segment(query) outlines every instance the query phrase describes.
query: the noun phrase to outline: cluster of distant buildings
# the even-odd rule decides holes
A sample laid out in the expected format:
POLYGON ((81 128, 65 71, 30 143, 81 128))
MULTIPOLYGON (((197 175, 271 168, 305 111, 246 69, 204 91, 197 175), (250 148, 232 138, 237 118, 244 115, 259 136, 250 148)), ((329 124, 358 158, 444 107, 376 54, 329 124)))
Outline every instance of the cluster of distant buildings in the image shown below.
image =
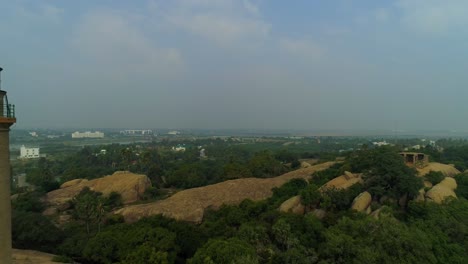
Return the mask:
POLYGON ((76 131, 71 134, 72 139, 90 138, 104 138, 104 133, 99 131, 91 132, 90 131, 82 132, 76 131))
POLYGON ((130 130, 124 130, 120 131, 120 134, 125 135, 153 135, 153 131, 148 129, 144 130, 137 130, 134 129, 130 130))

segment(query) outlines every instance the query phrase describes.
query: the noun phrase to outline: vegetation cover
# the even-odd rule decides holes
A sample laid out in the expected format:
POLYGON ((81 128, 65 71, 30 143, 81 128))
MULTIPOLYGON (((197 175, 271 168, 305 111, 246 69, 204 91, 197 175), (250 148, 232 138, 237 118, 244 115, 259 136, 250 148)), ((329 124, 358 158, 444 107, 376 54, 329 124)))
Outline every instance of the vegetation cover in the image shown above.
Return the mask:
MULTIPOLYGON (((40 202, 41 190, 19 195, 13 203, 13 238, 15 247, 41 250, 60 255, 57 259, 68 260, 72 259, 82 263, 310 263, 466 263, 468 259, 468 175, 464 173, 455 176, 458 183, 457 194, 459 199, 448 199, 442 204, 415 201, 408 199, 401 203, 401 196, 415 197, 423 186, 422 178, 416 177, 416 172, 404 164, 396 148, 383 147, 372 149, 363 149, 350 153, 344 161, 326 170, 313 174, 310 183, 301 179, 295 179, 273 190, 273 195, 266 200, 255 202, 246 200, 236 206, 222 206, 219 210, 206 212, 202 224, 196 225, 177 221, 160 216, 148 217, 132 224, 124 223, 121 217, 111 213, 113 209, 121 206, 119 195, 114 193, 108 196, 85 189, 73 199, 71 220, 65 226, 57 227, 50 218, 40 215, 45 206, 40 202), (354 185, 347 189, 318 189, 321 185, 345 172, 363 172, 364 183, 354 185), (376 217, 350 210, 354 197, 365 190, 372 194, 372 211, 380 210, 380 215, 376 217), (283 202, 297 194, 306 208, 305 214, 282 213, 277 209, 283 202), (326 211, 325 217, 317 217, 314 210, 326 211)), ((207 184, 229 178, 239 174, 221 173, 222 178, 203 178, 198 182, 164 181, 158 173, 165 170, 165 175, 184 175, 188 172, 196 180, 198 173, 207 172, 244 171, 248 176, 271 177, 292 169, 285 161, 291 161, 285 153, 265 151, 250 153, 228 148, 236 153, 225 159, 202 160, 194 157, 190 162, 190 153, 163 153, 157 152, 119 160, 129 169, 153 168, 156 173, 152 180, 160 180, 161 187, 174 186, 185 188, 207 184), (223 170, 233 164, 236 169, 223 170), (184 173, 176 174, 182 168, 184 173), (158 158, 160 163, 154 163, 158 158)), ((431 173, 424 179, 436 183, 441 177, 436 173, 431 173)), ((88 155, 90 159, 102 159, 96 155, 88 155)), ((63 172, 68 171, 68 167, 64 165, 63 172)), ((301 157, 296 153, 295 158, 301 157)))

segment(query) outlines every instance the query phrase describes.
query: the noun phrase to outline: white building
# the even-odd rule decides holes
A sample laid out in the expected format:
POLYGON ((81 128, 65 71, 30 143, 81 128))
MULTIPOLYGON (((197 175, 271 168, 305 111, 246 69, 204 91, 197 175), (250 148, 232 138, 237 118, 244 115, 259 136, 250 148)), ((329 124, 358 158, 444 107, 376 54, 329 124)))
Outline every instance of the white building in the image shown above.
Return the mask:
POLYGON ((97 131, 95 132, 85 131, 87 132, 81 132, 75 131, 77 132, 72 133, 72 138, 104 138, 104 133, 102 132, 97 131))
POLYGON ((172 147, 172 150, 176 152, 184 152, 186 151, 186 147, 184 146, 179 145, 175 147, 172 147))
POLYGON ((178 135, 182 133, 178 131, 173 130, 175 131, 170 131, 166 134, 171 135, 178 135))
POLYGON ((20 158, 26 159, 39 158, 40 156, 40 149, 38 148, 28 148, 23 145, 22 145, 20 149, 20 158))
POLYGON ((382 141, 380 142, 374 142, 372 143, 373 145, 378 147, 390 145, 390 143, 385 142, 387 141, 382 141))
POLYGON ((120 134, 127 135, 152 135, 153 133, 153 131, 151 130, 124 130, 120 131, 120 134))

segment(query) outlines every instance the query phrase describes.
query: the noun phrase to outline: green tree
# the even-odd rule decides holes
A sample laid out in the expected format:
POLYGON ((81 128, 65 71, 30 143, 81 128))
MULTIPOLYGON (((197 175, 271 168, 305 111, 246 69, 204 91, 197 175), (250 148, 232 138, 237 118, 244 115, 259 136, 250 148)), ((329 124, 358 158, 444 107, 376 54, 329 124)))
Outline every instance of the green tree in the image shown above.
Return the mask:
POLYGON ((100 229, 101 221, 104 214, 105 213, 102 199, 100 198, 101 194, 93 191, 86 186, 79 194, 72 199, 73 211, 73 215, 75 219, 80 220, 84 222, 86 226, 87 233, 90 234, 90 228, 91 224, 98 224, 98 232, 100 229))
POLYGON ((159 251, 155 248, 147 244, 142 245, 137 247, 128 254, 120 263, 125 264, 145 263, 146 264, 169 264, 168 257, 168 253, 159 251))
POLYGON ((51 221, 40 213, 20 211, 14 210, 12 216, 12 237, 14 248, 44 250, 42 251, 54 252, 57 245, 63 240, 63 232, 55 226, 51 221))
POLYGON ((413 169, 405 165, 402 158, 395 149, 388 147, 380 147, 375 149, 358 151, 349 161, 354 172, 364 172, 364 186, 372 195, 374 197, 378 198, 383 196, 387 196, 398 199, 403 195, 407 194, 411 197, 417 196, 419 189, 423 188, 422 179, 416 176, 416 171, 413 169))
POLYGON ((316 185, 312 184, 309 184, 305 189, 301 190, 300 195, 301 199, 301 203, 309 210, 312 208, 316 207, 320 201, 321 197, 321 192, 320 194, 319 189, 316 185))
POLYGON ((437 184, 442 181, 445 177, 442 172, 438 171, 431 171, 425 175, 424 176, 425 179, 430 182, 434 185, 437 184))
POLYGON ((35 191, 31 192, 18 194, 18 195, 16 199, 12 200, 12 208, 13 210, 30 212, 34 212, 38 213, 42 212, 45 208, 45 206, 41 199, 43 195, 43 193, 35 191))
POLYGON ((320 251, 320 255, 324 263, 432 263, 437 263, 437 259, 434 254, 429 236, 419 229, 415 228, 410 228, 391 217, 381 217, 380 221, 369 217, 353 220, 344 216, 335 226, 331 227, 324 233, 325 241, 321 246, 320 251))
POLYGON ((192 259, 190 259, 188 263, 195 264, 222 263, 232 264, 235 263, 240 263, 241 260, 248 260, 248 263, 258 263, 258 262, 255 250, 252 246, 245 242, 236 238, 232 238, 227 240, 218 239, 214 239, 210 240, 202 247, 198 250, 192 259))
POLYGON ((457 184, 457 188, 455 191, 458 197, 463 197, 466 199, 468 199, 468 173, 462 173, 455 176, 455 177, 457 184))

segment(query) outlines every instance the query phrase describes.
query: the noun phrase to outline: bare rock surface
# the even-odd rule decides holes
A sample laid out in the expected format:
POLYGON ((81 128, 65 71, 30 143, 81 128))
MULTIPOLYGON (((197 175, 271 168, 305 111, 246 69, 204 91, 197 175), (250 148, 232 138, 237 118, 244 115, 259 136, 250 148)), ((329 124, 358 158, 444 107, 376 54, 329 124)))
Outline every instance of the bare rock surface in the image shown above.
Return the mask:
POLYGON ((40 251, 27 250, 13 249, 12 256, 13 260, 12 264, 55 264, 58 262, 53 262, 52 260, 55 255, 47 253, 39 252, 40 251))
POLYGON ((125 171, 118 171, 111 175, 91 180, 76 179, 63 184, 61 188, 47 193, 45 200, 49 205, 59 207, 65 204, 78 194, 83 188, 88 187, 92 190, 103 193, 105 195, 109 195, 112 191, 121 194, 123 203, 126 204, 134 202, 139 200, 139 198, 151 184, 149 178, 145 175, 136 174, 125 171))
POLYGON ((428 165, 422 168, 417 168, 417 169, 419 176, 423 176, 430 172, 431 171, 437 171, 441 172, 446 176, 450 176, 450 177, 460 173, 460 171, 456 169, 453 165, 449 165, 435 162, 430 162, 428 165))
POLYGON ((331 180, 326 183, 321 187, 320 186, 320 190, 330 189, 331 188, 342 189, 346 189, 357 183, 363 183, 362 179, 361 174, 354 174, 349 172, 345 172, 345 174, 337 177, 331 180))
POLYGON ((225 204, 229 205, 238 204, 247 198, 255 201, 264 200, 272 195, 272 189, 280 186, 292 179, 298 178, 309 179, 314 172, 326 169, 336 163, 334 162, 327 162, 322 164, 296 170, 277 177, 265 179, 257 178, 248 178, 231 180, 211 185, 181 191, 166 199, 147 204, 131 205, 115 211, 115 213, 123 215, 126 222, 134 222, 144 217, 161 214, 167 217, 189 222, 198 223, 202 221, 205 210, 209 208, 216 209, 225 204))
POLYGON ((425 191, 423 187, 421 190, 420 188, 418 195, 415 199, 415 201, 422 202, 426 201, 425 200, 425 191))
POLYGON ((447 177, 445 178, 438 184, 444 186, 452 190, 455 190, 457 187, 457 183, 455 179, 450 177, 447 177))
POLYGON ((75 185, 80 184, 80 183, 88 181, 87 179, 73 179, 75 180, 71 180, 64 183, 59 187, 61 188, 65 188, 75 185))
POLYGON ((325 210, 321 209, 314 209, 311 213, 315 215, 317 218, 321 220, 325 218, 327 213, 326 212, 325 210))
POLYGON ((279 211, 284 212, 290 212, 301 215, 304 214, 305 210, 304 204, 303 206, 301 203, 301 199, 299 195, 298 196, 294 196, 282 203, 280 207, 279 206, 279 211))
POLYGON ((359 212, 366 212, 366 211, 370 206, 372 199, 371 195, 369 192, 365 191, 358 195, 353 201, 351 208, 359 212))
POLYGON ((425 196, 427 201, 432 201, 436 203, 441 204, 446 198, 450 197, 457 198, 457 197, 454 191, 457 187, 456 181, 455 179, 450 177, 446 177, 446 178, 432 188, 426 192, 425 196))

